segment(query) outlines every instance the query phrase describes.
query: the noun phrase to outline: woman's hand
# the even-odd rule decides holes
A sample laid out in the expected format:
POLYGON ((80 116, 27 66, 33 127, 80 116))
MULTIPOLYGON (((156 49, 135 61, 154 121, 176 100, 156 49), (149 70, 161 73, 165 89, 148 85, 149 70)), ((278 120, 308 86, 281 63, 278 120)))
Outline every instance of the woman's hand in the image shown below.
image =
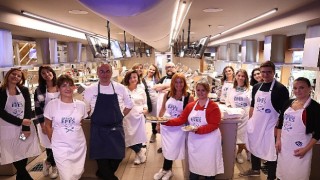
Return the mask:
POLYGON ((31 132, 29 131, 22 131, 22 132, 25 136, 27 139, 31 134, 31 132))
POLYGON ((30 126, 31 124, 31 120, 29 119, 23 119, 22 124, 22 125, 26 126, 30 126))
POLYGON ((277 139, 275 146, 277 154, 281 152, 281 140, 279 140, 277 139))
POLYGON ((296 156, 300 158, 301 160, 308 151, 308 148, 307 150, 304 146, 304 148, 301 148, 294 150, 294 156, 296 156))

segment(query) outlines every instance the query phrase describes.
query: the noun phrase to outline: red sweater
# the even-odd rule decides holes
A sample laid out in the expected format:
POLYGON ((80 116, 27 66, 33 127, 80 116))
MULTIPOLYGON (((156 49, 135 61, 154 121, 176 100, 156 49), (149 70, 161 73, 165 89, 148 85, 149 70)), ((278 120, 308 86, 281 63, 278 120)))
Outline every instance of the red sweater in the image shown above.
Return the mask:
MULTIPOLYGON (((217 129, 219 126, 221 119, 221 115, 220 110, 217 104, 214 102, 210 100, 207 107, 206 112, 206 120, 208 124, 198 127, 198 130, 194 133, 199 134, 206 134, 211 132, 217 129)), ((188 121, 188 117, 197 101, 195 101, 190 103, 185 107, 185 108, 181 114, 178 118, 171 119, 171 120, 162 124, 169 126, 178 126, 183 124, 187 122, 188 121)), ((196 105, 195 110, 204 110, 204 106, 201 107, 198 103, 197 106, 196 105)))

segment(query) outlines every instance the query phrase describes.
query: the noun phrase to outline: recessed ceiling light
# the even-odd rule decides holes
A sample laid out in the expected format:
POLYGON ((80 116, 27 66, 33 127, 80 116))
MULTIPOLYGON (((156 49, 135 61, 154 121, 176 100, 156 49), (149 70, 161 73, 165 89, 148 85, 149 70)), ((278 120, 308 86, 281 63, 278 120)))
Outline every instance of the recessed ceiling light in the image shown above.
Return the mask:
POLYGON ((124 34, 124 32, 119 32, 116 34, 124 34))
POLYGON ((195 32, 190 32, 190 34, 195 34, 195 32))
POLYGON ((203 12, 210 13, 220 12, 224 10, 221 8, 206 8, 208 9, 203 9, 203 12))
POLYGON ((224 28, 224 25, 219 25, 216 27, 220 28, 224 28))
POLYGON ((83 10, 69 10, 68 12, 71 14, 81 15, 88 14, 88 12, 83 10))

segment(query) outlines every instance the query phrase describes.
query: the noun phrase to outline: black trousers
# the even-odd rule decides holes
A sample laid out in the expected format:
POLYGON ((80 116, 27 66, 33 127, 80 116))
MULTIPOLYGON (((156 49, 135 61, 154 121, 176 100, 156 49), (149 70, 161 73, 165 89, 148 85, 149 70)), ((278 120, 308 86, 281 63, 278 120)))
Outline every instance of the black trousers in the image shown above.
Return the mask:
MULTIPOLYGON (((198 179, 202 176, 191 172, 190 171, 189 180, 200 180, 198 179)), ((205 179, 210 180, 215 180, 215 176, 205 176, 204 175, 205 179)))
POLYGON ((13 162, 13 164, 17 171, 16 178, 16 180, 33 180, 33 179, 30 175, 26 169, 26 167, 28 160, 26 157, 25 159, 23 159, 19 161, 13 162))
POLYGON ((153 123, 151 124, 152 126, 152 134, 157 134, 157 130, 156 129, 157 123, 153 123))
POLYGON ((115 173, 118 168, 120 163, 121 163, 122 159, 97 159, 98 171, 97 169, 96 175, 100 178, 104 179, 105 180, 118 180, 118 177, 115 176, 115 173))
POLYGON ((51 166, 56 166, 56 165, 53 154, 52 149, 48 148, 46 148, 47 159, 45 160, 51 164, 51 166))
POLYGON ((142 143, 138 143, 140 144, 136 144, 129 147, 130 148, 136 153, 139 153, 140 152, 142 147, 142 143))
POLYGON ((173 161, 171 160, 167 160, 165 157, 164 159, 163 168, 162 169, 166 171, 173 169, 172 168, 173 161))
MULTIPOLYGON (((268 175, 268 179, 276 179, 276 175, 277 161, 268 161, 267 163, 268 175)), ((252 170, 260 170, 261 168, 261 159, 257 157, 252 154, 251 153, 251 158, 252 170)))

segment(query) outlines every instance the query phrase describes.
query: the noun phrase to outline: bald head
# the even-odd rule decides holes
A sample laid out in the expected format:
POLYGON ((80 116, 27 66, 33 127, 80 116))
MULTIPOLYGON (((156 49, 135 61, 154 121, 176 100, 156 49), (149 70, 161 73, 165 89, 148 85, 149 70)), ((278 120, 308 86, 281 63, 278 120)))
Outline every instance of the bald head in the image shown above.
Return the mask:
POLYGON ((102 85, 109 85, 110 81, 111 81, 112 73, 112 66, 109 64, 100 64, 97 69, 97 74, 99 78, 101 86, 102 85))

